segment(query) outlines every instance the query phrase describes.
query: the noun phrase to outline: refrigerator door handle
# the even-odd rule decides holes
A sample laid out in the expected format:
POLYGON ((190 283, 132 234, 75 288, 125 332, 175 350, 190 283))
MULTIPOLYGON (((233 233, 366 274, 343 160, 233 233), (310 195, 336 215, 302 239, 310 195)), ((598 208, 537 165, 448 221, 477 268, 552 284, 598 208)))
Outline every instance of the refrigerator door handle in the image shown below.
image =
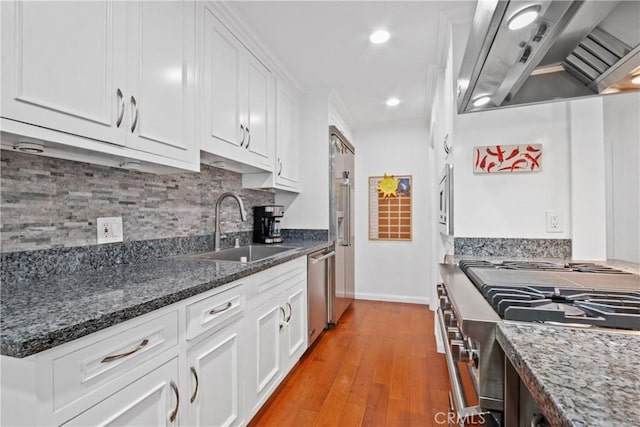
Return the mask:
POLYGON ((351 241, 351 184, 344 184, 344 190, 346 194, 345 216, 344 218, 345 224, 344 235, 345 233, 343 246, 351 246, 352 242, 351 241))

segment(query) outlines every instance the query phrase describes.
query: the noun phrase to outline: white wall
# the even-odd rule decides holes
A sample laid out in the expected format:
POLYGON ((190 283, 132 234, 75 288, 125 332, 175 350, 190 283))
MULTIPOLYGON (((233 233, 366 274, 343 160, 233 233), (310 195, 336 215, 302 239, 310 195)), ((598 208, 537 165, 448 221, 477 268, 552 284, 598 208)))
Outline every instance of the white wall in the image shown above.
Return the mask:
POLYGON ((301 113, 301 137, 299 151, 299 179, 301 190, 300 194, 286 193, 276 193, 275 202, 285 206, 285 215, 282 221, 282 228, 315 229, 329 229, 329 170, 330 166, 329 151, 329 126, 333 125, 338 127, 352 143, 349 115, 347 110, 334 92, 324 89, 308 90, 302 98, 301 113))
POLYGON ((457 115, 454 119, 454 137, 453 157, 455 166, 454 177, 454 227, 456 237, 537 238, 570 238, 570 186, 568 116, 565 102, 552 103, 457 115), (495 174, 473 174, 473 146, 489 145, 528 144, 541 143, 543 147, 541 172, 531 173, 495 174), (546 211, 558 211, 565 223, 562 233, 546 233, 546 211))
POLYGON ((640 175, 638 166, 640 162, 640 99, 640 93, 607 96, 603 98, 604 108, 604 129, 607 164, 607 258, 616 259, 640 263, 640 175))
POLYGON ((324 90, 306 92, 302 99, 301 124, 302 128, 299 150, 299 169, 301 193, 297 195, 282 193, 276 193, 276 203, 285 205, 285 215, 282 221, 282 228, 317 229, 329 229, 329 92, 324 90))
POLYGON ((606 260, 605 160, 602 98, 598 97, 583 99, 568 102, 570 149, 571 193, 572 258, 580 260, 606 260))
POLYGON ((433 220, 430 207, 432 181, 430 166, 427 122, 406 122, 385 126, 364 128, 353 130, 356 149, 356 205, 355 288, 356 298, 429 304, 429 291, 433 285, 430 281, 429 261, 431 257, 431 243, 434 236, 430 235, 433 220), (368 239, 368 177, 385 174, 412 175, 413 183, 413 217, 412 241, 377 241, 368 239))

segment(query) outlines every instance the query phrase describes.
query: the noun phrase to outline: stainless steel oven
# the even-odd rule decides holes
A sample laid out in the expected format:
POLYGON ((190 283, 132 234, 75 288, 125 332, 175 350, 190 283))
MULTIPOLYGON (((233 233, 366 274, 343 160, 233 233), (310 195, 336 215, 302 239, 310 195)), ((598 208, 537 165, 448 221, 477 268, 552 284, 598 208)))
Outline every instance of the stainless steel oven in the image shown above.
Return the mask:
POLYGON ((439 306, 437 312, 437 320, 444 345, 451 386, 451 409, 457 425, 474 425, 497 426, 502 425, 503 397, 503 355, 495 338, 495 325, 501 319, 483 298, 474 298, 477 291, 461 270, 453 265, 441 265, 441 273, 445 282, 438 285, 439 306))
POLYGON ((495 336, 496 324, 502 320, 544 323, 567 327, 604 328, 610 330, 640 330, 640 316, 635 308, 640 301, 637 275, 605 266, 588 263, 558 263, 516 260, 510 261, 461 260, 457 265, 441 263, 440 272, 444 282, 438 285, 439 307, 437 313, 439 328, 445 342, 445 351, 451 382, 453 409, 458 425, 477 425, 473 417, 481 418, 485 425, 522 426, 518 419, 526 420, 527 427, 534 419, 541 426, 543 419, 524 391, 516 393, 518 386, 495 336))
POLYGON ((439 210, 438 227, 440 232, 446 235, 453 235, 453 164, 446 163, 440 179, 438 195, 439 210))

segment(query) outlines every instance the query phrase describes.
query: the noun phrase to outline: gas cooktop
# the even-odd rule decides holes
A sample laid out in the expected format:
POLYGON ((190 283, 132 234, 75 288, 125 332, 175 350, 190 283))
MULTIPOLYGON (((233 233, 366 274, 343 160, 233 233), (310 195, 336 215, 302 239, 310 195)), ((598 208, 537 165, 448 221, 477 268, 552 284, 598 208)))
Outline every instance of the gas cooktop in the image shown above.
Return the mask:
POLYGON ((461 260, 459 263, 460 268, 464 271, 469 268, 489 268, 501 270, 520 270, 543 271, 570 272, 596 273, 607 274, 612 274, 633 275, 624 271, 592 263, 577 263, 573 262, 562 264, 558 264, 550 262, 534 261, 525 261, 521 260, 493 262, 482 260, 461 260))
POLYGON ((631 330, 640 330, 640 276, 596 264, 586 263, 553 264, 549 262, 505 261, 498 263, 471 260, 458 262, 460 267, 501 317, 506 320, 531 321, 586 327, 598 327, 631 330))

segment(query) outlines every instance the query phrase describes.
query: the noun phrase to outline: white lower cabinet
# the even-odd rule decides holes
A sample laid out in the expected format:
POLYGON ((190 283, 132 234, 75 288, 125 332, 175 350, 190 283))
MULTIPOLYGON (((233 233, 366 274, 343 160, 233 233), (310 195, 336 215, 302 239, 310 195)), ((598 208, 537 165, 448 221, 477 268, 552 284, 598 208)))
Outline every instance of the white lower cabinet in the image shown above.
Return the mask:
POLYGON ((249 341, 246 382, 246 406, 249 420, 256 413, 303 354, 307 346, 307 307, 306 260, 302 258, 274 268, 262 274, 256 275, 258 293, 248 314, 248 333, 249 341), (260 288, 264 289, 262 296, 260 292, 260 288))
POLYGON ((285 293, 286 299, 286 304, 289 311, 288 321, 284 335, 285 342, 284 351, 284 369, 288 372, 297 362, 307 348, 308 336, 307 295, 306 276, 305 280, 288 289, 285 293))
POLYGON ((242 398, 242 390, 240 360, 240 355, 242 344, 243 325, 242 319, 236 321, 219 332, 190 347, 187 351, 187 358, 189 369, 189 392, 184 398, 188 400, 189 408, 188 426, 235 426, 244 424, 242 398))
POLYGON ((178 358, 175 358, 155 369, 63 425, 67 426, 179 426, 178 358))
POLYGON ((304 256, 215 289, 62 345, 22 359, 1 356, 0 424, 14 426, 241 426, 248 422, 302 355, 307 346, 306 260, 304 256))

